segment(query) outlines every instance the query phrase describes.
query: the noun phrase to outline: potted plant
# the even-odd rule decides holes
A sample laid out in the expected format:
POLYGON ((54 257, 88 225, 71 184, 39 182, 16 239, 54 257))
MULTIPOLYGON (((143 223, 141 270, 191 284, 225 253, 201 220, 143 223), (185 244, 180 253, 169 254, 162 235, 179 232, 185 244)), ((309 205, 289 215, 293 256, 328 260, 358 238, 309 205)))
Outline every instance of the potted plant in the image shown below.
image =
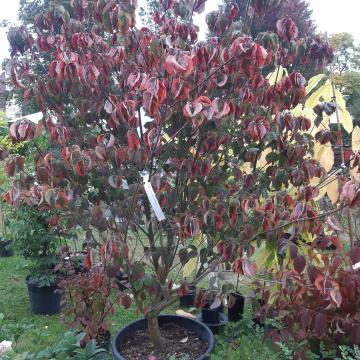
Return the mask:
POLYGON ((73 328, 81 327, 81 329, 86 335, 83 340, 86 343, 91 340, 95 340, 98 347, 110 351, 111 335, 107 318, 110 314, 114 314, 115 309, 115 305, 119 302, 120 296, 119 292, 114 293, 114 282, 112 274, 112 261, 117 255, 117 250, 115 246, 112 242, 106 242, 99 250, 98 258, 89 248, 84 258, 84 270, 81 272, 74 272, 70 275, 66 276, 58 285, 62 298, 62 306, 65 316, 65 321, 73 328), (91 258, 96 258, 97 262, 92 266, 91 258))
MULTIPOLYGON (((207 24, 218 35, 204 42, 197 41, 198 28, 192 24, 192 14, 203 10, 204 1, 164 1, 154 16, 156 31, 135 28, 135 7, 133 1, 113 2, 71 2, 64 5, 57 4, 36 18, 36 49, 30 32, 24 27, 9 32, 14 58, 12 69, 14 86, 26 88, 26 98, 33 98, 44 112, 43 130, 54 146, 36 157, 36 172, 30 184, 16 183, 3 197, 12 205, 25 200, 41 208, 45 206, 60 211, 59 224, 65 229, 82 228, 92 246, 102 246, 110 240, 117 249, 110 272, 115 278, 118 273, 126 274, 129 286, 120 291, 119 302, 127 308, 132 302, 144 317, 125 327, 114 338, 112 347, 115 359, 155 356, 161 358, 187 353, 194 359, 208 359, 215 342, 208 326, 196 320, 162 313, 167 307, 189 291, 189 285, 195 285, 224 262, 238 272, 252 276, 256 270, 251 257, 255 250, 253 242, 267 239, 269 233, 303 220, 304 204, 282 190, 289 185, 306 186, 315 175, 322 177, 321 167, 303 154, 314 144, 299 129, 309 130, 312 122, 303 117, 296 117, 288 112, 306 99, 305 80, 296 69, 279 79, 280 65, 295 64, 299 53, 299 62, 315 60, 325 64, 332 56, 326 43, 295 40, 298 33, 292 18, 285 17, 280 20, 275 33, 260 34, 256 40, 244 34, 246 26, 240 31, 233 22, 237 13, 237 6, 230 4, 207 16, 207 24), (20 59, 29 51, 39 51, 43 56, 47 76, 29 72, 20 59), (173 287, 184 267, 190 275, 176 291, 173 287), (179 334, 188 340, 179 346, 179 334), (272 71, 276 73, 270 80, 264 78, 272 71), (265 164, 258 169, 260 159, 265 164), (131 340, 136 346, 128 346, 131 340)), ((10 133, 14 142, 33 141, 41 129, 26 120, 11 124, 10 133)), ((257 15, 265 11, 260 2, 254 9, 257 15)), ((306 204, 310 219, 314 210, 306 204)))
POLYGON ((228 306, 228 317, 229 321, 234 322, 240 321, 242 318, 243 313, 244 309, 245 299, 243 295, 237 291, 233 292, 229 292, 227 300, 228 306))
POLYGON ((179 296, 179 300, 181 308, 182 307, 193 307, 195 303, 196 291, 197 287, 195 286, 190 286, 188 287, 188 291, 186 294, 182 295, 179 296))
POLYGON ((59 312, 61 296, 57 291, 57 284, 61 276, 56 270, 56 266, 59 261, 59 257, 57 253, 57 248, 59 241, 58 235, 51 234, 50 230, 49 219, 51 216, 51 212, 40 212, 33 207, 20 207, 13 212, 13 216, 9 224, 9 230, 15 246, 24 257, 30 261, 30 273, 25 280, 28 290, 31 310, 36 314, 46 314, 51 315, 59 312))
POLYGON ((197 293, 196 307, 201 308, 202 314, 202 318, 205 323, 219 323, 220 319, 220 315, 223 311, 223 302, 222 295, 221 291, 211 290, 206 290, 202 289, 197 293))
POLYGON ((211 329, 213 333, 216 333, 225 326, 228 320, 226 315, 224 313, 224 294, 222 289, 218 288, 217 283, 217 278, 216 273, 211 273, 209 277, 210 283, 210 289, 200 289, 196 295, 195 306, 201 309, 201 313, 197 316, 198 320, 204 323, 211 329))
POLYGON ((0 257, 8 257, 13 255, 12 245, 12 241, 7 239, 3 237, 0 237, 0 257))

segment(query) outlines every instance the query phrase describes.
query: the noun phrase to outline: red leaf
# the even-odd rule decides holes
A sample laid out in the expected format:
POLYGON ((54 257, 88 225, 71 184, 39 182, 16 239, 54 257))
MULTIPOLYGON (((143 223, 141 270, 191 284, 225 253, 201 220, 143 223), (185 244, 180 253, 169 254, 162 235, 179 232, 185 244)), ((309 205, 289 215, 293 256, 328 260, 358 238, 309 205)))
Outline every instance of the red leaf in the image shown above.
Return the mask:
POLYGON ((225 261, 230 260, 232 252, 232 243, 230 242, 228 242, 225 246, 224 250, 223 255, 225 261))
POLYGON ((165 60, 165 70, 172 76, 181 76, 186 77, 192 72, 193 68, 193 64, 192 60, 190 56, 184 53, 181 53, 176 56, 174 55, 168 55, 166 59, 165 60))
POLYGON ((315 287, 322 292, 324 292, 325 291, 324 286, 325 277, 323 275, 319 274, 316 278, 314 284, 315 282, 315 287))
POLYGON ((122 148, 118 149, 117 149, 115 153, 115 160, 117 167, 120 167, 122 163, 123 164, 126 159, 126 153, 124 149, 122 148))
POLYGON ((121 188, 123 183, 122 181, 122 177, 118 175, 112 175, 108 178, 108 182, 110 186, 116 189, 117 189, 121 188))
POLYGON ((197 294, 195 300, 195 304, 194 304, 196 308, 201 308, 205 305, 206 301, 206 296, 205 291, 204 289, 200 289, 197 294))
POLYGON ((191 117, 191 118, 196 116, 201 112, 203 108, 202 104, 198 103, 194 101, 195 102, 189 102, 184 106, 183 111, 185 117, 191 117))
POLYGON ((188 82, 182 79, 178 78, 177 78, 172 81, 171 88, 174 99, 181 101, 185 99, 188 95, 190 90, 190 86, 188 82))
POLYGON ((337 286, 333 287, 330 291, 330 296, 332 300, 337 306, 337 307, 341 307, 340 306, 342 302, 342 297, 339 288, 338 283, 337 286))
POLYGON ((82 160, 81 160, 76 164, 75 169, 75 171, 78 176, 85 176, 85 169, 84 164, 82 160))
POLYGON ((295 270, 299 273, 302 273, 305 267, 306 263, 305 258, 301 255, 296 255, 295 259, 294 260, 294 266, 295 270))
POLYGON ((126 309, 130 308, 132 301, 130 296, 129 295, 125 295, 120 297, 120 301, 119 301, 121 306, 122 306, 126 309))
POLYGON ((236 209, 232 211, 229 211, 229 224, 231 228, 234 228, 236 224, 238 216, 236 209))
POLYGON ((236 258, 236 259, 233 264, 232 268, 233 272, 241 274, 243 274, 243 271, 242 258, 236 258))
POLYGON ((308 309, 304 309, 301 314, 300 317, 300 321, 303 328, 306 329, 311 323, 311 314, 309 310, 308 309))
POLYGON ((292 244, 290 247, 290 255, 291 259, 295 259, 295 257, 296 257, 298 253, 298 249, 296 245, 292 244))
POLYGON ((155 96, 148 91, 145 91, 143 95, 143 105, 144 109, 148 112, 150 116, 154 117, 156 115, 159 108, 159 104, 155 96))
POLYGON ((31 89, 26 89, 24 92, 24 101, 27 102, 28 102, 33 95, 33 90, 31 89))
POLYGON ((140 145, 140 141, 138 137, 136 135, 132 130, 128 130, 127 135, 128 145, 132 150, 136 150, 138 149, 140 145))
POLYGON ((326 335, 327 331, 327 318, 324 314, 320 313, 318 313, 315 315, 314 322, 314 328, 316 335, 320 338, 324 337, 326 335))
POLYGON ((185 282, 183 282, 177 290, 177 295, 179 296, 183 296, 188 294, 189 292, 189 288, 187 283, 185 282))
POLYGON ((217 242, 216 248, 218 253, 222 255, 223 253, 223 243, 221 240, 218 244, 217 242))
POLYGON ((93 284, 95 288, 98 288, 100 286, 101 282, 101 277, 99 273, 95 273, 93 276, 93 284))
POLYGON ((252 276, 257 272, 257 268, 256 264, 251 262, 248 260, 243 260, 242 263, 243 271, 244 275, 248 276, 252 276))
POLYGON ((353 265, 354 265, 359 262, 360 262, 360 247, 354 247, 350 249, 349 256, 353 265))
POLYGON ((215 213, 214 217, 215 223, 215 228, 217 231, 221 230, 221 229, 223 225, 222 218, 219 214, 215 213))
POLYGON ((337 250, 342 251, 343 247, 342 242, 339 236, 332 236, 331 239, 332 244, 336 246, 337 250))
POLYGON ((130 74, 127 79, 127 84, 131 89, 140 85, 141 81, 141 76, 140 72, 134 72, 130 74))
POLYGON ((291 220, 300 219, 305 209, 305 204, 302 202, 298 202, 295 206, 290 217, 291 220))
POLYGON ((91 267, 92 266, 91 253, 90 249, 89 248, 84 258, 84 262, 83 265, 85 270, 89 270, 91 267))
POLYGON ((278 20, 276 24, 276 28, 277 32, 280 37, 289 41, 293 40, 294 39, 298 36, 299 32, 297 27, 291 16, 286 16, 278 20))
POLYGON ((360 190, 357 190, 355 195, 352 201, 351 202, 350 207, 352 208, 359 205, 360 203, 360 190))
POLYGON ((360 345, 360 326, 358 325, 353 325, 351 329, 351 336, 353 344, 355 344, 360 345))
POLYGON ((11 71, 11 78, 13 85, 17 88, 24 88, 26 87, 22 84, 20 80, 15 66, 12 66, 11 71))
POLYGON ((327 223, 332 230, 339 231, 343 231, 343 230, 340 225, 337 219, 333 216, 328 216, 327 219, 327 223))
POLYGON ((331 267, 330 268, 330 275, 334 274, 339 267, 342 263, 342 257, 340 256, 335 256, 337 257, 333 258, 331 267))

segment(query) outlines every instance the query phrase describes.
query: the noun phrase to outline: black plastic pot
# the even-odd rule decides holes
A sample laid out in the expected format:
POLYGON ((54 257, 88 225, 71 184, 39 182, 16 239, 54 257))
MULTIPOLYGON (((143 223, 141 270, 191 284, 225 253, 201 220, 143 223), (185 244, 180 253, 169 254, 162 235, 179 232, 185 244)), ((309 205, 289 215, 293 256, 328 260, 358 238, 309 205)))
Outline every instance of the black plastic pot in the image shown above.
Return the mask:
POLYGON ((210 309, 210 305, 209 304, 205 304, 201 310, 202 321, 207 324, 219 324, 220 322, 220 313, 222 312, 221 309, 221 305, 218 307, 214 309, 210 309))
POLYGON ((194 305, 196 293, 196 286, 191 286, 190 288, 189 286, 189 290, 188 294, 179 297, 180 306, 183 307, 193 307, 194 305))
MULTIPOLYGON (((214 348, 215 342, 214 336, 209 328, 204 324, 194 319, 189 318, 181 316, 173 315, 159 315, 159 325, 160 327, 165 324, 172 323, 195 332, 199 337, 199 338, 208 343, 208 347, 206 352, 202 355, 195 360, 206 360, 210 359, 210 355, 214 348)), ((147 328, 147 321, 144 317, 129 324, 120 331, 113 339, 112 344, 112 348, 113 356, 115 360, 126 360, 119 352, 118 350, 123 342, 127 340, 135 331, 139 330, 143 330, 147 328)))
POLYGON ((240 293, 236 292, 233 292, 228 295, 228 317, 229 321, 233 322, 237 322, 242 319, 244 308, 245 299, 240 293))
POLYGON ((128 277, 125 272, 123 272, 120 271, 116 274, 115 278, 115 282, 117 286, 120 291, 124 291, 128 289, 129 287, 129 282, 128 277))
POLYGON ((51 315, 59 313, 60 310, 61 294, 56 291, 58 287, 54 286, 50 286, 40 287, 33 284, 29 281, 30 276, 28 276, 25 281, 28 288, 29 297, 31 310, 34 314, 51 315))
POLYGON ((204 323, 201 312, 197 317, 197 320, 201 321, 203 323, 209 327, 213 334, 216 334, 220 332, 225 326, 228 322, 228 318, 224 313, 220 312, 219 313, 219 323, 215 324, 204 323))
POLYGON ((106 350, 108 352, 110 352, 111 342, 111 334, 109 330, 106 334, 105 338, 102 342, 102 343, 98 345, 98 349, 99 348, 106 350))
POLYGON ((0 241, 0 257, 9 257, 13 255, 13 252, 11 248, 9 248, 10 242, 11 241, 0 241))

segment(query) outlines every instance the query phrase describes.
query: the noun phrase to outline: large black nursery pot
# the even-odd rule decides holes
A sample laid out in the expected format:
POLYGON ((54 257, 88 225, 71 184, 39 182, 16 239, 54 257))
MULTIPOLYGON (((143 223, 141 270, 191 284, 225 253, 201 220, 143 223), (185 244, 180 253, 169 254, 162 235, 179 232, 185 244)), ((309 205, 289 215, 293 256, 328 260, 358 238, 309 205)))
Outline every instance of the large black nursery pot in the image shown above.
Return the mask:
POLYGON ((28 288, 29 297, 31 310, 34 314, 51 315, 59 313, 60 311, 61 294, 56 291, 58 286, 54 285, 50 286, 45 286, 41 287, 34 284, 29 281, 30 277, 29 275, 25 281, 28 288))
MULTIPOLYGON (((214 336, 209 328, 204 324, 194 319, 186 317, 175 315, 160 315, 158 319, 159 325, 160 326, 171 323, 192 331, 197 334, 200 339, 208 343, 207 351, 195 360, 206 360, 210 359, 210 355, 214 348, 215 342, 214 336)), ((118 349, 132 334, 138 330, 142 330, 147 329, 147 321, 144 317, 129 324, 122 329, 113 339, 112 344, 112 348, 113 356, 115 360, 127 360, 120 353, 118 349)))
POLYGON ((185 295, 179 297, 180 306, 183 307, 193 307, 194 305, 196 293, 196 286, 190 286, 189 288, 189 292, 185 295))
POLYGON ((233 292, 228 295, 228 320, 232 322, 237 322, 241 320, 243 315, 245 299, 240 293, 236 292, 233 292))

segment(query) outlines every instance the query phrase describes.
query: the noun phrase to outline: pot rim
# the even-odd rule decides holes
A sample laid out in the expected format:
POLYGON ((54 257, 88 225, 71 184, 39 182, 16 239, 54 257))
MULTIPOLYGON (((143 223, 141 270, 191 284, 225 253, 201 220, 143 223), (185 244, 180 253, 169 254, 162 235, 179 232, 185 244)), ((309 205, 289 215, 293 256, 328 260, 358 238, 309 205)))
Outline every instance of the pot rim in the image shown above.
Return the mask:
MULTIPOLYGON (((206 359, 210 355, 214 348, 215 344, 215 339, 213 334, 211 330, 207 325, 196 319, 191 318, 172 314, 160 314, 159 317, 174 319, 179 318, 184 318, 192 322, 196 323, 205 329, 209 335, 208 347, 205 353, 204 353, 196 360, 206 359)), ((124 358, 118 350, 117 347, 117 339, 120 333, 125 332, 126 329, 130 327, 134 324, 138 322, 146 320, 145 316, 135 320, 129 323, 119 331, 117 333, 112 340, 112 349, 113 355, 124 359, 124 358)))
POLYGON ((211 303, 205 303, 204 306, 201 307, 201 312, 202 310, 215 312, 220 310, 223 305, 223 303, 221 303, 218 307, 211 309, 210 306, 211 308, 211 303))
POLYGON ((40 286, 37 284, 31 283, 30 280, 31 275, 27 275, 25 279, 25 283, 28 287, 37 288, 49 288, 47 289, 57 288, 57 285, 55 284, 53 284, 49 286, 40 286))
POLYGON ((233 295, 239 297, 245 298, 244 294, 243 296, 239 291, 233 291, 228 293, 229 295, 233 295))

